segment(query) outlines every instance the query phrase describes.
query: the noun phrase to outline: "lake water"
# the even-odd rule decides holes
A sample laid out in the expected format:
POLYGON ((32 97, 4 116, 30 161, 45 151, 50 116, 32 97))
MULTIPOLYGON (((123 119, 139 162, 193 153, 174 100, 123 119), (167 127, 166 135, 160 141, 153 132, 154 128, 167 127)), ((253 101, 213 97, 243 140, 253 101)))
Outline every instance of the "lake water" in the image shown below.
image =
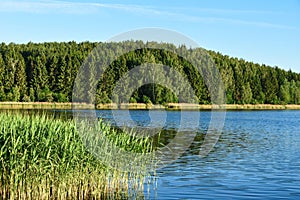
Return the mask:
MULTIPOLYGON (((192 130, 197 134, 195 141, 191 146, 181 157, 170 164, 156 171, 158 177, 157 186, 151 186, 150 192, 145 188, 144 195, 144 199, 249 199, 300 199, 300 111, 227 111, 224 127, 220 138, 212 151, 205 158, 200 158, 198 155, 199 148, 206 129, 209 125, 212 113, 208 111, 203 112, 189 111, 185 111, 185 115, 191 119, 180 124, 180 117, 182 113, 178 111, 151 111, 150 116, 148 111, 131 111, 128 119, 128 111, 116 111, 114 114, 110 111, 97 111, 97 116, 102 118, 116 125, 116 117, 118 122, 129 126, 154 127, 162 126, 167 129, 172 129, 180 128, 192 130), (200 114, 199 126, 196 127, 188 121, 192 121, 200 114)), ((165 141, 171 141, 173 137, 167 134, 163 136, 165 141)), ((81 111, 83 115, 87 111, 81 111)))
MULTIPOLYGON (((145 190, 145 197, 151 199, 214 199, 218 198, 243 199, 280 199, 284 198, 293 199, 300 199, 300 111, 227 111, 223 132, 213 151, 208 154, 205 158, 201 158, 195 153, 195 149, 191 148, 179 159, 173 163, 157 171, 158 179, 157 187, 151 189, 149 195, 145 190)), ((140 125, 150 126, 150 121, 149 111, 130 111, 131 117, 140 125)), ((166 128, 176 128, 180 121, 180 112, 173 112, 167 112, 166 128)), ((193 128, 197 131, 205 130, 210 122, 211 112, 200 112, 200 127, 188 127, 193 128)), ((98 115, 113 121, 110 111, 99 111, 98 115)), ((199 112, 187 112, 192 119, 199 112)), ((156 111, 160 114, 163 116, 163 111, 156 111)))

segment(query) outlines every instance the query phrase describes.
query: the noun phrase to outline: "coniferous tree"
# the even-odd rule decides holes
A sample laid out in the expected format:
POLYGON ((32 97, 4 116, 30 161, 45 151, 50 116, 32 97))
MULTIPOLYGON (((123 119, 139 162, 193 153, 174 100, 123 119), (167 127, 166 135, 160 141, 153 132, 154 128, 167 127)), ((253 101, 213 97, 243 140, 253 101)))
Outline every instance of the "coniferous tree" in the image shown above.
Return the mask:
MULTIPOLYGON (((128 41, 126 42, 116 43, 66 42, 41 43, 37 44, 31 42, 25 45, 11 43, 6 46, 5 42, 0 44, 0 101, 71 101, 73 88, 79 96, 76 100, 92 102, 96 92, 96 103, 106 103, 110 102, 117 82, 128 72, 134 68, 146 63, 153 63, 168 66, 182 74, 177 77, 164 70, 154 75, 157 80, 163 80, 174 87, 175 92, 169 87, 153 83, 145 85, 133 91, 129 99, 118 98, 118 102, 128 101, 133 102, 142 102, 150 100, 152 103, 181 102, 175 91, 190 100, 189 93, 184 87, 176 85, 186 79, 193 89, 197 97, 197 101, 202 104, 211 103, 212 83, 217 83, 213 77, 217 74, 212 70, 209 55, 219 71, 226 91, 227 103, 270 103, 274 104, 281 103, 285 104, 300 103, 300 74, 290 71, 285 71, 279 68, 256 64, 242 59, 233 58, 212 51, 208 51, 209 56, 200 48, 189 50, 184 45, 177 48, 172 44, 158 44, 150 41, 146 45, 155 47, 161 45, 161 48, 139 48, 145 46, 142 41, 128 41), (74 86, 74 82, 80 68, 87 57, 97 45, 101 46, 101 51, 94 52, 85 72, 80 72, 79 79, 80 87, 74 86), (100 79, 98 77, 100 70, 98 60, 101 56, 102 60, 110 63, 100 79), (137 50, 126 53, 115 59, 114 55, 138 46, 137 50), (199 72, 195 64, 201 66, 199 72), (190 60, 198 61, 190 64, 190 60), (97 85, 96 90, 92 89, 97 85), (188 61, 183 57, 188 57, 188 61)), ((121 86, 122 91, 131 86, 132 82, 139 85, 142 81, 139 76, 127 81, 121 86)), ((141 72, 152 76, 151 72, 141 72)))

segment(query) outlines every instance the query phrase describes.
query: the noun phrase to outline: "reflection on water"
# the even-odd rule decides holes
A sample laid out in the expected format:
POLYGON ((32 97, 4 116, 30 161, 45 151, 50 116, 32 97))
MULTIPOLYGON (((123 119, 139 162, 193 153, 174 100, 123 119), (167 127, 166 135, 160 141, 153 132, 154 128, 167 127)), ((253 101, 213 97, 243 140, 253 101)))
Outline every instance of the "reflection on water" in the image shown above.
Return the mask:
POLYGON ((193 154, 192 150, 171 165, 158 171, 159 180, 157 191, 151 194, 153 196, 157 195, 161 199, 204 199, 227 198, 243 199, 252 198, 262 199, 260 198, 274 199, 289 198, 296 199, 300 197, 300 151, 300 132, 299 128, 300 116, 300 111, 260 111, 258 112, 228 112, 223 134, 213 151, 206 157, 201 159, 193 154))
MULTIPOLYGON (((285 198, 296 199, 300 199, 300 111, 235 111, 227 112, 225 125, 221 137, 213 150, 205 158, 200 158, 198 154, 209 124, 211 116, 211 112, 188 112, 188 115, 192 121, 200 113, 199 127, 194 127, 188 123, 183 124, 179 127, 180 122, 180 112, 168 111, 165 115, 159 111, 155 111, 158 120, 160 115, 165 118, 158 121, 153 121, 148 111, 130 111, 130 120, 124 111, 117 111, 119 115, 124 117, 123 121, 126 126, 139 126, 145 128, 155 128, 156 125, 161 126, 163 121, 163 130, 160 135, 160 143, 155 143, 159 148, 170 143, 176 135, 179 128, 183 128, 196 133, 192 143, 182 156, 164 168, 157 170, 158 182, 157 187, 153 186, 151 190, 144 192, 145 198, 154 199, 229 199, 280 199, 285 198)), ((103 118, 108 122, 112 124, 116 124, 115 119, 110 110, 105 111, 96 111, 97 116, 103 118)), ((90 111, 81 111, 82 116, 88 116, 90 111)), ((72 117, 71 111, 67 111, 63 114, 72 117)), ((183 137, 182 140, 189 139, 183 137)), ((62 112, 57 110, 55 113, 62 112)))

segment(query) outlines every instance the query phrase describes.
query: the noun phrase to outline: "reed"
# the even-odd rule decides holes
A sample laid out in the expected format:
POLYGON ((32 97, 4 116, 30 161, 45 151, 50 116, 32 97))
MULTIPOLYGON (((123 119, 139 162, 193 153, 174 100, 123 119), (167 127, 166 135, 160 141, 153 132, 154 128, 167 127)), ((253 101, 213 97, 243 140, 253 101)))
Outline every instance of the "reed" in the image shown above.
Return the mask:
MULTIPOLYGON (((114 199, 121 199, 128 198, 137 191, 143 190, 143 182, 147 175, 145 171, 136 172, 132 173, 106 166, 90 153, 88 152, 79 135, 74 121, 70 120, 55 119, 52 117, 44 115, 39 115, 35 116, 31 115, 4 113, 0 113, 0 196, 4 199, 105 199, 109 198, 114 199)), ((138 138, 131 134, 121 133, 100 120, 96 127, 102 130, 102 133, 113 143, 125 150, 137 152, 141 154, 145 154, 152 151, 151 139, 145 138, 138 138)))
POLYGON ((95 104, 77 103, 67 103, 45 102, 0 102, 0 110, 39 110, 54 110, 52 109, 61 110, 69 110, 73 108, 77 110, 82 109, 91 110, 95 109, 104 110, 113 110, 117 109, 124 110, 145 110, 143 109, 152 110, 213 110, 211 109, 218 110, 264 110, 300 110, 300 105, 289 104, 285 105, 265 104, 227 104, 221 105, 201 104, 179 103, 168 103, 164 105, 158 105, 139 103, 124 103, 118 104, 114 103, 102 104, 93 105, 95 104))

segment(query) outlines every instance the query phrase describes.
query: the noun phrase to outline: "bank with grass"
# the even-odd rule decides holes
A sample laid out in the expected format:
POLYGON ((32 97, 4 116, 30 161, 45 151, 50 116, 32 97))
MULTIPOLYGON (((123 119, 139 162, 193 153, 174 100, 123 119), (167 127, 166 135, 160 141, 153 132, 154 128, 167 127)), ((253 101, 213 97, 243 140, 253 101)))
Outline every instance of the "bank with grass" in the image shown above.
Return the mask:
POLYGON ((0 102, 0 109, 5 110, 32 110, 36 109, 45 110, 59 110, 82 109, 87 109, 110 110, 110 109, 117 110, 115 109, 125 110, 129 109, 130 110, 176 110, 300 110, 300 105, 296 104, 288 104, 284 105, 274 104, 226 104, 222 105, 200 104, 176 103, 168 103, 163 105, 159 105, 140 103, 127 103, 115 104, 117 103, 98 104, 74 103, 67 103, 45 102, 0 102))
MULTIPOLYGON (((108 198, 117 199, 124 199, 129 198, 134 193, 143 191, 144 180, 147 175, 146 171, 125 171, 121 169, 117 169, 106 165, 89 152, 84 144, 84 137, 80 136, 78 129, 74 121, 70 120, 55 119, 49 116, 44 115, 38 116, 6 113, 0 113, 0 196, 4 199, 104 199, 108 198)), ((142 155, 152 151, 151 141, 147 138, 140 138, 117 131, 101 121, 100 120, 95 128, 99 133, 98 137, 105 137, 121 149, 137 152, 142 155)), ((89 127, 83 123, 81 127, 87 134, 89 131, 89 127)))

